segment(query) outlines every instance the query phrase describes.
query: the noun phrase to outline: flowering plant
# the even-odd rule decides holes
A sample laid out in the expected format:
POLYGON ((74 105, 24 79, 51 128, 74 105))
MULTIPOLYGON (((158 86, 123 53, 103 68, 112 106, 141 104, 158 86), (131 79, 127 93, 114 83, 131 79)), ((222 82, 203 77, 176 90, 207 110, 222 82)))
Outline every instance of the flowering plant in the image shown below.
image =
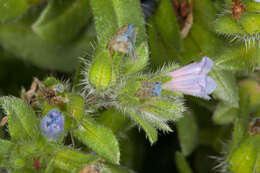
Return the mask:
POLYGON ((260 140, 260 103, 259 66, 260 62, 259 47, 260 4, 258 0, 170 0, 53 0, 49 1, 39 0, 0 0, 0 109, 0 172, 25 173, 105 173, 156 172, 204 173, 213 172, 260 173, 258 157, 260 140), (25 87, 20 91, 21 86, 25 87))

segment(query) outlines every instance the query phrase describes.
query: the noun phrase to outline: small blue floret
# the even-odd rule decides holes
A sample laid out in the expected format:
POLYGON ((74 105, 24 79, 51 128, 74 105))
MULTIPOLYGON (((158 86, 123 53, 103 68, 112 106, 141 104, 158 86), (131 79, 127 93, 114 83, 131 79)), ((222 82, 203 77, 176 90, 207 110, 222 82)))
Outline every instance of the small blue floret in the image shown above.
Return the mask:
POLYGON ((162 83, 160 82, 156 82, 154 87, 153 92, 156 96, 159 96, 162 90, 162 83))
POLYGON ((41 124, 41 130, 43 135, 50 140, 55 140, 59 138, 62 134, 64 130, 64 117, 60 112, 59 110, 54 109, 50 111, 49 111, 46 116, 42 119, 41 124))

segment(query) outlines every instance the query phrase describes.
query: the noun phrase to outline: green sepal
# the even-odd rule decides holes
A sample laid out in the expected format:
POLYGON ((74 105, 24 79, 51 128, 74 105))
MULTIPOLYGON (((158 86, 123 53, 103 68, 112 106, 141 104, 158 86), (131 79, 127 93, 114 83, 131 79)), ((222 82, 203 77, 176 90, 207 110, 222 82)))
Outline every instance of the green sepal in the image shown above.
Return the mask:
POLYGON ((147 63, 148 65, 149 55, 148 44, 145 42, 143 42, 136 48, 138 59, 137 61, 133 63, 129 57, 128 62, 126 62, 126 64, 124 68, 124 73, 127 75, 133 74, 139 72, 146 67, 147 63))
POLYGON ((159 118, 167 120, 171 120, 175 121, 182 117, 182 113, 184 110, 184 108, 182 104, 175 100, 176 101, 171 100, 167 101, 154 99, 148 102, 147 102, 143 105, 142 105, 140 109, 144 111, 149 112, 153 114, 159 118))
POLYGON ((36 140, 39 136, 40 128, 40 124, 37 118, 35 113, 31 107, 22 100, 18 98, 12 97, 1 97, 0 99, 0 103, 1 105, 8 117, 8 126, 9 132, 11 136, 11 139, 15 141, 19 140, 26 139, 36 140))
POLYGON ((89 147, 102 157, 103 157, 108 161, 112 163, 119 164, 120 156, 119 145, 117 140, 112 131, 106 127, 96 123, 89 117, 85 116, 84 119, 82 119, 78 128, 72 131, 73 135, 77 138, 83 143, 89 147))
POLYGON ((156 129, 152 123, 148 122, 145 118, 140 115, 137 114, 133 112, 131 113, 129 113, 129 117, 135 121, 139 126, 140 124, 140 127, 142 127, 146 134, 151 144, 155 143, 156 142, 158 138, 158 134, 156 129))
POLYGON ((32 26, 33 31, 37 33, 42 39, 52 42, 57 43, 62 43, 70 41, 75 38, 80 31, 86 24, 90 17, 90 11, 88 0, 60 0, 58 1, 50 1, 47 6, 41 14, 37 21, 32 26))

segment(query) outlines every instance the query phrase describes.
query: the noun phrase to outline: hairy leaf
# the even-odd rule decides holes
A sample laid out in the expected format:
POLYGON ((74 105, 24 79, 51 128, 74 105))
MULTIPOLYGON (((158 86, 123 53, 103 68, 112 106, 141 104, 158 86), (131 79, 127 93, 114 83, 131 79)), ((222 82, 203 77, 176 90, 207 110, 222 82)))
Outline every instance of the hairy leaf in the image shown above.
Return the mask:
POLYGON ((81 122, 81 123, 77 129, 73 130, 73 135, 79 139, 82 142, 93 150, 98 154, 103 157, 107 160, 112 163, 118 164, 120 159, 120 154, 118 142, 116 138, 111 130, 105 127, 94 122, 89 118, 85 117, 81 122))
POLYGON ((6 113, 8 117, 8 127, 10 135, 12 140, 13 140, 36 139, 39 135, 40 131, 40 124, 38 120, 37 119, 36 115, 31 107, 22 100, 18 98, 12 97, 1 97, 0 99, 0 103, 2 107, 6 113))
POLYGON ((84 166, 92 162, 95 162, 99 160, 99 159, 97 156, 89 155, 74 150, 70 148, 64 148, 60 150, 55 154, 54 165, 54 166, 63 170, 67 170, 67 171, 75 173, 80 171, 84 166))
POLYGON ((146 134, 147 135, 150 142, 153 143, 157 141, 158 137, 157 131, 155 127, 145 119, 141 116, 134 113, 129 114, 129 116, 141 126, 144 130, 146 134))

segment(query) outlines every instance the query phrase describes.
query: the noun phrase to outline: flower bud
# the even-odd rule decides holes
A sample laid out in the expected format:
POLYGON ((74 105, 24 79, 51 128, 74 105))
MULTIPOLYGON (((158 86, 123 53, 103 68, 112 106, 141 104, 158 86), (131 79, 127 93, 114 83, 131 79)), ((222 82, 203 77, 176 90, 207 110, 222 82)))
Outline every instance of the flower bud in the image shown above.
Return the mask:
POLYGON ((41 130, 43 135, 50 140, 55 140, 59 138, 62 134, 64 130, 64 117, 60 112, 59 110, 54 110, 56 109, 49 111, 46 116, 42 119, 41 124, 41 130))
POLYGON ((119 30, 113 37, 109 43, 109 50, 111 55, 113 55, 115 51, 117 51, 123 53, 124 53, 130 56, 135 60, 137 59, 137 56, 135 48, 136 36, 136 31, 131 23, 127 25, 123 25, 119 30))
POLYGON ((137 93, 137 96, 142 98, 146 98, 158 96, 160 95, 162 88, 162 84, 161 82, 147 81, 141 81, 141 86, 137 93))
POLYGON ((95 57, 94 61, 91 67, 90 66, 89 79, 90 84, 94 86, 97 90, 102 90, 107 88, 112 85, 113 85, 116 80, 116 76, 115 71, 113 68, 112 58, 110 56, 108 51, 104 50, 105 51, 99 52, 97 53, 95 57))

